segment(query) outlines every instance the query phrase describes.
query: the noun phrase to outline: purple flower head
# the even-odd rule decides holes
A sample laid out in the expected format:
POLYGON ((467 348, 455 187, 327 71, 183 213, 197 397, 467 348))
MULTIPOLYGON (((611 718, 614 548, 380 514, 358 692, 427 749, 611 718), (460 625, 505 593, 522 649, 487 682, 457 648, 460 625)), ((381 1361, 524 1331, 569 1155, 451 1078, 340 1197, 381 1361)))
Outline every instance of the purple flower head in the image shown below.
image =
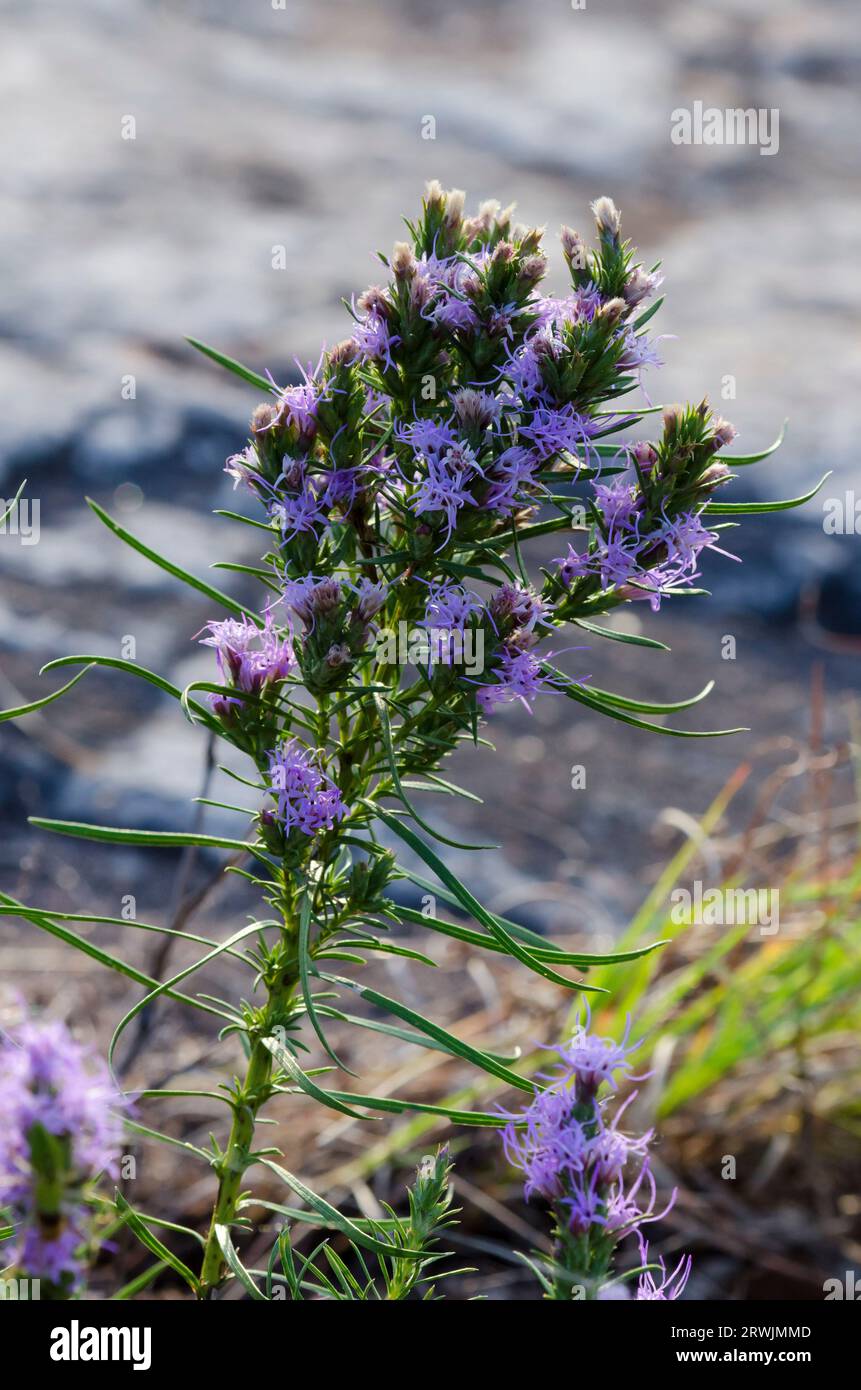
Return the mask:
POLYGON ((115 1179, 118 1175, 123 1131, 121 1113, 126 1103, 117 1090, 104 1063, 72 1037, 65 1025, 58 1021, 35 1022, 27 1020, 0 1039, 0 1207, 8 1207, 19 1230, 10 1254, 12 1262, 20 1264, 31 1276, 57 1281, 66 1273, 77 1282, 81 1267, 74 1254, 80 1245, 88 1211, 79 1199, 82 1187, 103 1173, 115 1179), (61 1228, 55 1240, 46 1240, 39 1225, 42 1179, 50 1176, 52 1190, 59 1185, 50 1214, 61 1218, 61 1228), (41 1144, 35 1142, 39 1130, 57 1147, 50 1175, 39 1172, 41 1144))
POLYGON ((356 588, 356 602, 354 612, 356 619, 365 625, 369 625, 386 602, 388 592, 386 584, 372 581, 369 577, 363 577, 356 588))
POLYGON ((269 508, 270 519, 277 525, 283 536, 283 544, 287 544, 296 534, 311 533, 315 535, 328 523, 326 490, 317 487, 311 479, 303 479, 299 490, 295 495, 283 494, 269 508))
POLYGON ((343 595, 341 584, 333 577, 327 577, 317 580, 312 575, 298 579, 285 581, 284 596, 288 607, 303 623, 307 630, 313 630, 317 616, 327 616, 336 610, 342 601, 343 595))
POLYGON ((580 450, 588 451, 591 438, 598 431, 601 422, 591 420, 586 416, 577 413, 570 403, 559 407, 540 405, 536 407, 529 423, 520 425, 520 434, 532 443, 536 450, 545 461, 562 452, 576 454, 580 450))
POLYGON ((590 575, 593 571, 593 560, 587 553, 578 553, 569 542, 566 556, 556 558, 553 563, 559 566, 559 578, 567 589, 577 579, 590 575))
POLYGON ((578 1022, 570 1041, 557 1049, 561 1062, 569 1081, 573 1083, 579 1100, 585 1101, 594 1099, 602 1083, 606 1083, 612 1090, 616 1090, 616 1074, 629 1077, 631 1068, 630 1055, 638 1045, 628 1046, 631 1024, 629 1017, 621 1043, 616 1043, 613 1039, 596 1037, 589 1032, 590 1020, 587 1008, 587 1017, 585 1026, 578 1022))
POLYGON ((492 621, 497 622, 511 619, 517 628, 531 633, 538 624, 544 624, 549 610, 549 604, 530 588, 523 587, 520 583, 505 583, 495 591, 488 605, 488 611, 492 621))
POLYGON ((241 620, 231 619, 207 623, 209 637, 201 639, 201 643, 215 648, 217 663, 222 675, 227 675, 234 686, 243 691, 256 694, 265 686, 274 684, 287 678, 295 666, 295 656, 290 636, 280 636, 274 624, 271 609, 267 606, 262 629, 245 615, 241 620))
POLYGON ((321 394, 321 386, 309 376, 302 383, 284 388, 279 394, 278 422, 291 425, 303 439, 310 441, 316 432, 317 420, 317 410, 321 394))
POLYGON ((269 777, 271 789, 277 804, 277 816, 288 832, 296 827, 308 836, 331 828, 348 813, 337 786, 318 765, 315 754, 305 749, 294 738, 279 745, 269 756, 269 777))
POLYGON ((519 445, 508 447, 487 469, 486 478, 489 488, 482 501, 482 509, 498 511, 506 516, 516 511, 524 504, 523 489, 534 484, 533 475, 540 461, 536 454, 519 445))
MULTIPOLYGON (((692 1265, 692 1256, 682 1256, 672 1273, 668 1274, 663 1257, 659 1261, 662 1279, 658 1283, 650 1270, 640 1275, 637 1292, 637 1300, 646 1301, 668 1301, 678 1299, 683 1292, 690 1276, 692 1265)), ((637 1234, 640 1252, 640 1262, 644 1265, 649 1264, 649 1247, 639 1230, 637 1234)))
POLYGON ((532 703, 539 693, 554 688, 552 678, 543 672, 541 659, 528 650, 507 644, 502 650, 498 664, 491 673, 497 679, 494 683, 480 686, 477 691, 477 701, 482 711, 488 716, 498 704, 519 700, 530 713, 532 703))
POLYGON ((589 1140, 583 1125, 572 1115, 573 1097, 569 1090, 550 1088, 536 1093, 534 1100, 521 1116, 511 1115, 502 1133, 503 1148, 510 1163, 525 1174, 524 1193, 528 1200, 536 1194, 553 1201, 562 1195, 565 1175, 583 1171, 588 1156, 589 1140))
POLYGON ((608 484, 593 484, 596 502, 605 523, 611 532, 618 530, 634 531, 643 503, 635 483, 628 476, 623 474, 608 484))
POLYGON ((655 1181, 647 1158, 636 1175, 626 1189, 623 1176, 612 1183, 607 1191, 606 1210, 604 1224, 607 1230, 621 1237, 638 1228, 640 1224, 659 1220, 666 1216, 675 1204, 678 1189, 674 1189, 666 1206, 659 1212, 655 1212, 657 1193, 655 1181), (645 1198, 640 1191, 642 1187, 645 1191, 645 1198))
POLYGON ((257 475, 256 459, 253 447, 249 445, 241 452, 231 455, 226 461, 224 470, 227 475, 234 479, 234 491, 240 483, 253 489, 257 475))
POLYGON ((483 611, 483 605, 478 596, 460 585, 447 580, 429 585, 429 593, 425 609, 425 616, 421 626, 447 629, 463 632, 465 626, 471 615, 483 611))
POLYGON ((462 506, 475 506, 475 498, 468 488, 468 474, 460 468, 451 469, 443 462, 430 464, 427 476, 421 480, 410 502, 412 508, 418 516, 430 513, 442 513, 446 523, 446 539, 450 536, 456 524, 457 515, 462 506))

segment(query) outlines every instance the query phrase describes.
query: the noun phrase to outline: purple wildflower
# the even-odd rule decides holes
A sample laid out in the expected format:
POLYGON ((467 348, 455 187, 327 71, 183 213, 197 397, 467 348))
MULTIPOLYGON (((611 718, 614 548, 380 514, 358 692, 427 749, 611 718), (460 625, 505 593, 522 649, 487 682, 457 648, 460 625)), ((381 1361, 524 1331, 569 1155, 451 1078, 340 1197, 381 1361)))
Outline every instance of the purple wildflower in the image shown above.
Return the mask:
POLYGON ((80 1200, 81 1188, 102 1173, 117 1178, 123 1129, 120 1111, 124 1104, 104 1063, 74 1039, 61 1021, 24 1022, 0 1041, 0 1167, 0 1207, 8 1208, 19 1230, 10 1252, 11 1258, 35 1278, 79 1282, 81 1267, 76 1254, 86 1229, 87 1209, 80 1200), (39 1149, 33 1147, 37 1129, 51 1137, 67 1171, 50 1175, 52 1188, 58 1188, 50 1213, 39 1208, 45 1175, 38 1172, 39 1149), (39 1225, 40 1215, 60 1216, 60 1229, 50 1240, 39 1225))
POLYGON ((291 638, 280 636, 274 624, 271 609, 267 607, 262 628, 243 615, 242 620, 230 619, 207 623, 209 637, 201 639, 202 644, 215 648, 218 667, 222 674, 228 676, 233 686, 245 692, 257 694, 263 687, 285 680, 295 666, 295 658, 291 638))
POLYGON ((307 576, 300 579, 287 580, 284 587, 284 596, 288 607, 303 623, 307 630, 313 630, 317 616, 326 616, 339 607, 343 597, 341 583, 333 577, 326 577, 318 580, 311 576, 307 576))
MULTIPOLYGON (((640 1276, 636 1298, 641 1301, 668 1301, 678 1299, 682 1294, 690 1276, 692 1265, 692 1256, 682 1256, 672 1274, 667 1274, 666 1266, 662 1257, 659 1261, 662 1278, 658 1284, 651 1271, 646 1271, 640 1276)), ((638 1231, 641 1264, 649 1264, 649 1245, 638 1231)))
POLYGON ((318 765, 315 754, 303 748, 296 739, 290 739, 269 754, 269 773, 270 785, 277 804, 277 815, 288 832, 296 827, 308 836, 331 828, 348 813, 337 786, 318 765))
POLYGON ((592 557, 585 553, 578 553, 569 542, 566 556, 556 558, 553 563, 559 566, 559 578, 567 589, 577 579, 587 576, 593 572, 593 562, 592 557))
POLYGON ((629 1077, 631 1065, 630 1055, 637 1047, 627 1045, 632 1021, 628 1019, 622 1041, 618 1044, 613 1039, 596 1037, 589 1032, 590 1018, 587 1008, 587 1017, 585 1026, 578 1022, 570 1041, 556 1049, 568 1080, 574 1085, 579 1101, 586 1101, 594 1099, 602 1083, 607 1084, 612 1090, 616 1090, 616 1073, 629 1077))
POLYGON ((543 672, 541 660, 528 650, 521 650, 511 646, 504 646, 497 665, 491 674, 497 678, 493 684, 483 685, 477 691, 477 701, 483 712, 488 716, 497 704, 519 700, 531 714, 531 704, 539 693, 552 687, 552 680, 543 672))

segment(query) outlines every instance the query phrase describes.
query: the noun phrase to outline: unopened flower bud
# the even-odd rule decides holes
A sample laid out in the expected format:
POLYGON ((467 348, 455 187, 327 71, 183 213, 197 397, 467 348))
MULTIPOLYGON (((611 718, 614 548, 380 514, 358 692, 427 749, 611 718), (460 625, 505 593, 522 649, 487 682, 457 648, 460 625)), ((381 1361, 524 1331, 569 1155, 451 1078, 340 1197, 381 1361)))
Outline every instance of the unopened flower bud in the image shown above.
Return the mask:
POLYGON ((602 196, 592 203, 591 208, 594 215, 599 233, 617 242, 620 233, 621 221, 619 212, 612 200, 608 197, 602 196))
POLYGON ((731 476, 730 469, 723 462, 715 462, 704 471, 697 483, 698 491, 711 492, 729 480, 731 476))
POLYGON ((358 298, 357 306, 361 313, 372 313, 383 317, 387 317, 392 307, 382 288, 376 285, 368 287, 358 298))
POLYGON ((324 616, 334 611, 341 604, 342 595, 341 586, 337 580, 330 577, 322 580, 315 586, 311 599, 311 608, 313 613, 324 616))
POLYGON ((518 275, 519 282, 524 285, 532 286, 540 282, 546 272, 547 262, 545 257, 540 254, 534 254, 527 257, 521 264, 518 275))
POLYGON ((457 419, 465 429, 485 429, 495 418, 498 412, 498 405, 492 394, 469 388, 463 388, 455 393, 452 402, 457 419))
POLYGON ((425 188, 425 200, 428 210, 440 210, 444 204, 445 200, 445 194, 438 180, 434 179, 427 182, 425 188))
POLYGON ((611 325, 615 326, 628 312, 629 307, 623 299, 617 297, 609 300, 601 306, 596 315, 601 317, 611 325))
POLYGON ((328 354, 328 365, 335 370, 348 366, 356 360, 359 354, 359 347, 353 339, 344 339, 333 347, 328 354))
POLYGON ((633 270, 624 287, 622 293, 627 304, 632 308, 636 306, 653 293, 657 283, 657 277, 648 273, 639 265, 633 270))
POLYGON ((492 264, 508 263, 513 259, 515 252, 514 247, 510 241, 503 240, 498 242, 492 253, 491 260, 492 264))
POLYGON ((643 470, 651 469, 657 461, 657 453, 651 444, 645 441, 641 441, 634 444, 631 449, 632 456, 643 470))
POLYGON ((328 667, 332 669, 340 669, 351 661, 351 655, 349 649, 344 643, 339 644, 332 644, 327 653, 325 660, 328 667))
POLYGON ((274 407, 265 402, 258 405, 253 412, 250 422, 250 431, 254 436, 259 435, 271 429, 276 417, 276 411, 274 407))
POLYGON ((588 263, 586 246, 580 235, 568 226, 563 226, 561 230, 561 242, 564 259, 572 270, 586 270, 588 263))
POLYGON ((731 423, 719 417, 714 417, 711 423, 713 432, 714 451, 718 453, 720 449, 728 447, 737 436, 737 431, 731 423))
POLYGON ((392 271, 396 278, 402 280, 407 279, 414 275, 416 270, 416 262, 413 249, 407 242, 402 241, 395 243, 391 254, 390 263, 392 271))
POLYGON ((446 193, 446 203, 445 224, 450 229, 454 229, 460 226, 463 216, 465 200, 465 192, 460 189, 452 189, 446 193))

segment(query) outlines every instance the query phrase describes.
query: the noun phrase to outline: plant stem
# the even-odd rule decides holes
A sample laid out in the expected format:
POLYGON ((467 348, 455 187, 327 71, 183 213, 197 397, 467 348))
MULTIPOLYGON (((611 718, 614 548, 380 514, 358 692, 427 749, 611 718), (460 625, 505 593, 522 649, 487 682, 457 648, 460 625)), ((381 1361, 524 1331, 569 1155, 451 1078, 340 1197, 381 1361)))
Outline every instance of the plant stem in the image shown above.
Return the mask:
POLYGON ((294 980, 286 978, 270 991, 263 1023, 252 1045, 244 1079, 233 1103, 233 1117, 227 1147, 218 1165, 219 1184, 203 1258, 200 1279, 200 1299, 209 1299, 224 1277, 225 1263, 216 1232, 218 1226, 229 1227, 235 1217, 244 1175, 250 1164, 258 1111, 268 1098, 272 1066, 272 1055, 262 1041, 283 1017, 285 1002, 295 984, 294 980))

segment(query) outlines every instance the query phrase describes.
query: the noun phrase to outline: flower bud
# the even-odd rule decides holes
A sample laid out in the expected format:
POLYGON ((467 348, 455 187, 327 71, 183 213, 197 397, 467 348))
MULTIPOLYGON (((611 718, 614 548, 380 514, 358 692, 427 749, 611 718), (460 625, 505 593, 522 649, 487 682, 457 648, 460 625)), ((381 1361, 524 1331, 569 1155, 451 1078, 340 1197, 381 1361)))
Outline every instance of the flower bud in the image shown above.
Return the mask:
POLYGON ((275 408, 267 402, 257 405, 252 414, 249 427, 251 434, 257 436, 270 430, 276 419, 277 412, 275 408))
POLYGON ((629 312, 629 307, 622 298, 614 298, 605 302, 597 312, 596 317, 600 317, 610 324, 611 326, 615 326, 629 312))
POLYGON ((390 264, 393 273, 398 280, 410 279, 416 272, 416 259, 412 248, 407 242, 401 241, 395 244, 391 253, 390 264))
POLYGON ((713 441, 714 453, 722 449, 728 447, 737 436, 737 432, 734 426, 726 420, 719 417, 713 417, 711 424, 713 432, 713 441))
POLYGON ((595 218, 599 234, 617 243, 620 233, 621 221, 619 212, 612 200, 608 197, 602 196, 592 203, 591 208, 595 218))
POLYGON ((327 666, 334 670, 340 669, 351 661, 351 654, 349 648, 343 643, 336 643, 331 645, 326 655, 325 661, 327 666))
POLYGON ((531 287, 539 283, 545 274, 547 266, 546 258, 540 254, 529 255, 522 263, 518 273, 518 283, 531 287))

